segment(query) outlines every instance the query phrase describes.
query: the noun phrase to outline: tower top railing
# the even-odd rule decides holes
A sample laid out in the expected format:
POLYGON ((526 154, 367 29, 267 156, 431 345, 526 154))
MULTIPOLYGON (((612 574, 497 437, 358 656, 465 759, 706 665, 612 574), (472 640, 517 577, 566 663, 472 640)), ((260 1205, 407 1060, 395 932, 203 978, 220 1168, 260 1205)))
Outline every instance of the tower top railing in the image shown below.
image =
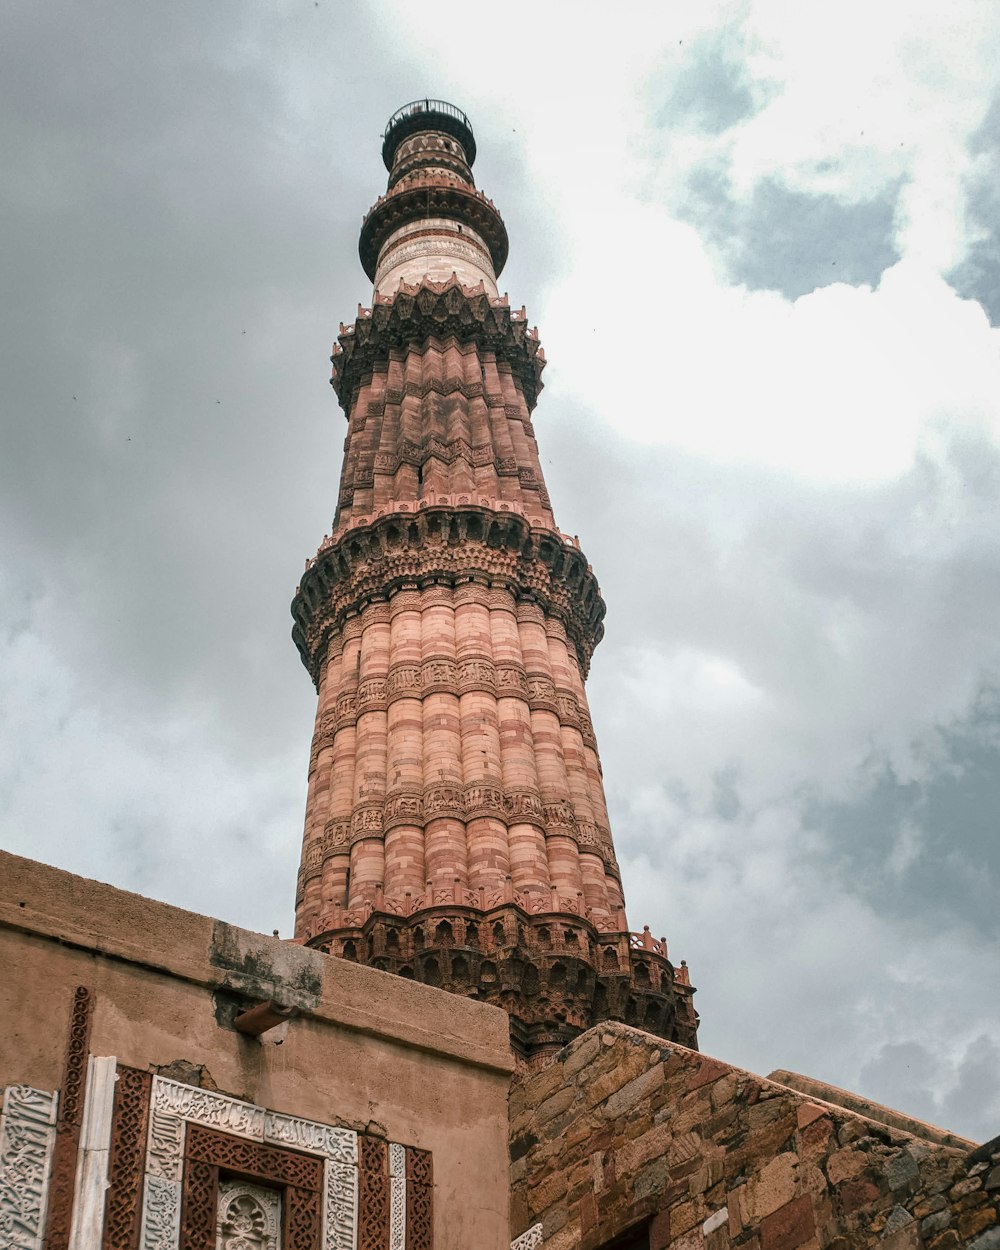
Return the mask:
POLYGON ((395 111, 388 121, 384 130, 382 154, 387 168, 391 168, 392 158, 396 147, 403 138, 421 128, 421 123, 425 118, 436 128, 442 129, 456 137, 463 145, 469 165, 473 164, 477 152, 471 123, 467 115, 455 105, 443 100, 426 97, 409 102, 395 111))
POLYGON ((414 114, 429 112, 442 113, 459 121, 471 131, 471 124, 466 114, 454 105, 439 99, 424 98, 412 101, 398 109, 388 121, 383 138, 387 135, 397 123, 414 114))

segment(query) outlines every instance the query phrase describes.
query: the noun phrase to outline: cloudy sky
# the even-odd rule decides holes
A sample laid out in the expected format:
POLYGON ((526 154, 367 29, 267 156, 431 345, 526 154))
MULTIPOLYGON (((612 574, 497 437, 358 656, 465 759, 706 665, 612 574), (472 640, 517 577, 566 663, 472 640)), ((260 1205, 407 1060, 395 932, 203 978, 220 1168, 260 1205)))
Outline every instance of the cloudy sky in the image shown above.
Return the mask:
POLYGON ((479 141, 478 181, 506 216, 512 256, 500 284, 539 326, 550 363, 535 423, 558 521, 584 543, 610 608, 589 685, 632 923, 665 934, 699 987, 703 1050, 763 1073, 784 1066, 847 1086, 982 1140, 1000 1131, 1000 244, 1000 9, 993 3, 846 0, 834 8, 777 0, 607 5, 543 3, 526 11, 464 4, 346 3, 318 0, 49 4, 8 0, 0 56, 2 407, 0 459, 0 837, 8 849, 258 929, 290 932, 314 695, 289 638, 288 605, 301 568, 331 524, 345 429, 328 383, 330 342, 371 293, 356 257, 360 217, 384 186, 379 133, 396 106, 429 92, 468 111, 479 141))

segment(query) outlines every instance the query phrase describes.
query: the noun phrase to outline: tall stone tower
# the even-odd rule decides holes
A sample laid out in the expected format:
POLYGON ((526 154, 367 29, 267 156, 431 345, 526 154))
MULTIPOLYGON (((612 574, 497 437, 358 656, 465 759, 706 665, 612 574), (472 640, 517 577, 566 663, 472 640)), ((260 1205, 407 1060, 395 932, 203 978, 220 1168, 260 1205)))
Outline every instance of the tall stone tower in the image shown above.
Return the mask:
POLYGON ((606 608, 579 543, 556 528, 531 423, 545 361, 536 332, 496 289, 509 244, 499 211, 474 185, 475 140, 467 116, 447 102, 422 99, 399 110, 387 124, 382 150, 389 186, 362 221, 361 261, 374 286, 372 305, 341 330, 333 352, 333 386, 349 421, 334 528, 307 567, 293 602, 294 640, 319 692, 296 911, 297 937, 310 946, 505 1007, 516 1052, 531 1062, 602 1019, 616 1018, 694 1047, 697 1020, 686 967, 673 968, 663 941, 628 928, 584 682, 606 608))

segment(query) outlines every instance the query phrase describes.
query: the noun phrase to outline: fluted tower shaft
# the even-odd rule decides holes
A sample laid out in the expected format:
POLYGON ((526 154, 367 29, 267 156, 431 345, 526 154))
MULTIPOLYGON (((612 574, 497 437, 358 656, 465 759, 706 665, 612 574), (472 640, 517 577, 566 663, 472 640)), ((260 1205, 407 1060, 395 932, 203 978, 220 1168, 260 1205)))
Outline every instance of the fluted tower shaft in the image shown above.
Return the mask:
POLYGON ((475 142, 467 118, 451 105, 427 99, 408 106, 390 120, 383 147, 389 187, 363 221, 361 260, 374 285, 373 302, 337 337, 332 383, 349 420, 336 518, 293 600, 293 636, 319 693, 296 912, 297 937, 321 949, 502 1004, 511 1013, 513 1042, 529 1061, 603 1017, 623 1018, 693 1046, 696 1022, 685 968, 674 972, 662 941, 629 933, 584 682, 593 650, 603 633, 604 601, 578 543, 555 527, 531 421, 545 361, 536 333, 495 287, 507 253, 507 234, 498 212, 472 182, 475 142))

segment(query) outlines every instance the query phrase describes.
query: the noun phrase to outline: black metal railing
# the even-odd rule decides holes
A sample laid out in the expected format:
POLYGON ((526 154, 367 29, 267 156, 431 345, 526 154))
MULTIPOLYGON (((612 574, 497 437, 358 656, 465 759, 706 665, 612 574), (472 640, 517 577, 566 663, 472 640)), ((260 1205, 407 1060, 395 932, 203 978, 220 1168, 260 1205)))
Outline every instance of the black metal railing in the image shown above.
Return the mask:
POLYGON ((425 98, 412 101, 398 109, 390 118, 385 128, 384 137, 388 136, 395 126, 414 115, 426 112, 433 112, 446 115, 458 121, 472 132, 471 124, 466 114, 455 106, 445 101, 437 99, 425 98))

